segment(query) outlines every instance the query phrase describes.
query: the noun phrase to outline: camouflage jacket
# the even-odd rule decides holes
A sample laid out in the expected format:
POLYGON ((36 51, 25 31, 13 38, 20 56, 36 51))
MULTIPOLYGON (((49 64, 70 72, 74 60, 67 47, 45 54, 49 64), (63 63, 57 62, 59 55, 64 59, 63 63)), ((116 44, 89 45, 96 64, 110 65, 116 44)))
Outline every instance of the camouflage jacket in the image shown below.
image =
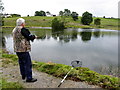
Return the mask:
POLYGON ((32 34, 32 39, 30 35, 31 35, 29 31, 29 30, 24 28, 24 30, 23 27, 19 26, 16 26, 13 30, 12 34, 13 34, 14 50, 16 52, 27 52, 31 51, 31 49, 30 40, 34 40, 35 38, 34 34, 33 36, 32 34), (24 31, 23 30, 23 34, 20 32, 22 32, 22 28, 24 31), (28 31, 28 33, 24 33, 25 32, 28 31))

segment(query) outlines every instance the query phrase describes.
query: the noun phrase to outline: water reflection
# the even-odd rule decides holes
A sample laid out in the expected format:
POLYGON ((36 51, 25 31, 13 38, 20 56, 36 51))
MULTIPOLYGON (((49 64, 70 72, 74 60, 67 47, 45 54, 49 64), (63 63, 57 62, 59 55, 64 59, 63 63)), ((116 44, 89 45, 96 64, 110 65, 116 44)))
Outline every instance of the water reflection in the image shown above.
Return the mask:
POLYGON ((118 70, 118 65, 116 64, 117 65, 111 64, 107 64, 109 65, 104 65, 96 66, 94 69, 95 71, 101 74, 106 75, 111 75, 116 77, 120 77, 120 72, 118 70))
POLYGON ((1 41, 0 47, 5 48, 6 48, 6 41, 4 35, 1 35, 4 33, 0 34, 0 43, 1 41))
POLYGON ((99 31, 98 29, 94 31, 93 34, 95 38, 99 38, 101 34, 100 33, 100 29, 99 31))
POLYGON ((92 32, 90 31, 82 31, 80 35, 81 35, 82 42, 83 41, 87 41, 91 40, 92 32))
POLYGON ((45 40, 46 38, 46 32, 44 31, 40 32, 35 32, 35 36, 36 34, 38 41, 40 39, 41 40, 45 40))
POLYGON ((100 38, 100 36, 103 37, 104 35, 105 34, 101 33, 101 30, 97 29, 93 30, 95 31, 91 30, 86 30, 82 29, 82 30, 80 33, 77 29, 73 29, 73 30, 68 31, 70 30, 53 30, 50 32, 51 31, 47 32, 45 31, 35 32, 35 34, 39 37, 36 39, 40 40, 39 39, 41 40, 50 39, 51 36, 54 40, 57 40, 61 42, 67 43, 71 41, 74 41, 78 39, 78 36, 80 36, 82 41, 84 42, 89 41, 90 41, 92 36, 96 38, 100 38))
POLYGON ((2 36, 2 48, 6 48, 6 41, 4 36, 2 36))
POLYGON ((74 30, 69 33, 64 30, 60 31, 56 30, 52 30, 52 36, 55 40, 59 40, 60 42, 65 41, 63 42, 67 43, 71 41, 75 41, 77 38, 78 33, 77 30, 74 30))
POLYGON ((51 35, 52 33, 52 38, 56 39, 55 40, 59 39, 60 41, 64 40, 64 30, 52 30, 52 31, 51 35))
POLYGON ((78 31, 77 30, 73 30, 72 32, 71 39, 73 41, 75 41, 77 38, 78 31))

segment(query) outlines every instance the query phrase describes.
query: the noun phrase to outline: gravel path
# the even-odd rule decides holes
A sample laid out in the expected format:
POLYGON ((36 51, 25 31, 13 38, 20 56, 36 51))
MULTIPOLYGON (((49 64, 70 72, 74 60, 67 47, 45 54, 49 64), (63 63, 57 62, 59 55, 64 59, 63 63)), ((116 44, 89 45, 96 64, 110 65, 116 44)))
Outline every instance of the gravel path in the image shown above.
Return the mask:
MULTIPOLYGON (((10 64, 6 67, 2 67, 2 71, 3 71, 2 77, 6 78, 7 80, 11 82, 11 81, 14 82, 18 82, 24 86, 26 88, 57 88, 58 85, 62 79, 61 78, 57 78, 53 76, 49 75, 45 73, 39 72, 37 70, 33 70, 33 77, 37 78, 38 81, 33 83, 27 83, 21 79, 20 73, 19 72, 19 68, 18 66, 14 66, 11 64, 10 64)), ((100 87, 93 85, 88 85, 87 83, 83 82, 77 82, 69 80, 65 80, 61 86, 60 88, 100 88, 100 87)))

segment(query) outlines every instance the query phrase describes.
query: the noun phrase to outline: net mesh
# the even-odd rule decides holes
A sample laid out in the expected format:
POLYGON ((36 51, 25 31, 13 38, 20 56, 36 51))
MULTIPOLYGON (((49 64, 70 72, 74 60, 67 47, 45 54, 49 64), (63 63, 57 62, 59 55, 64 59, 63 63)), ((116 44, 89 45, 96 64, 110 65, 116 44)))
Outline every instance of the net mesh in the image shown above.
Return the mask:
POLYGON ((72 61, 71 63, 72 67, 75 67, 73 68, 77 67, 81 67, 82 65, 82 61, 72 61))

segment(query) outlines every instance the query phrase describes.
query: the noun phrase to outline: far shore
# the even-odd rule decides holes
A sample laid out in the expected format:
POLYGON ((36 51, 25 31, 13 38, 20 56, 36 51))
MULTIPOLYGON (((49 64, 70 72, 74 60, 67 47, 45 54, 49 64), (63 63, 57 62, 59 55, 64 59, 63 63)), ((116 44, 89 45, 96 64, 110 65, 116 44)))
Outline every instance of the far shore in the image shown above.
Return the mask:
MULTIPOLYGON (((78 28, 87 29, 85 28, 90 29, 95 29, 93 28, 98 29, 103 29, 116 30, 120 30, 118 22, 119 19, 109 18, 101 18, 99 17, 101 19, 101 25, 94 25, 94 22, 93 22, 89 25, 83 25, 80 20, 81 20, 81 17, 78 17, 80 18, 76 21, 72 21, 74 20, 70 17, 66 17, 65 20, 66 24, 65 22, 65 27, 68 28, 78 28)), ((36 16, 32 16, 30 17, 21 17, 24 18, 26 21, 26 26, 27 28, 36 27, 51 27, 52 20, 55 18, 61 19, 61 18, 60 16, 52 17, 36 16)), ((18 18, 21 18, 19 17, 15 17, 13 18, 4 18, 4 26, 1 27, 4 28, 14 28, 16 24, 15 23, 18 18)), ((98 17, 94 17, 93 19, 98 18, 98 17)))
MULTIPOLYGON (((51 27, 44 27, 32 26, 26 26, 26 28, 39 29, 44 29, 47 30, 45 29, 49 30, 47 29, 51 30, 53 28, 51 27)), ((14 28, 16 26, 2 26, 2 28, 14 28)), ((106 28, 80 28, 83 29, 104 29, 106 28)), ((119 29, 105 29, 107 30, 117 30, 119 29)), ((74 27, 67 27, 70 28, 76 28, 74 27)))

